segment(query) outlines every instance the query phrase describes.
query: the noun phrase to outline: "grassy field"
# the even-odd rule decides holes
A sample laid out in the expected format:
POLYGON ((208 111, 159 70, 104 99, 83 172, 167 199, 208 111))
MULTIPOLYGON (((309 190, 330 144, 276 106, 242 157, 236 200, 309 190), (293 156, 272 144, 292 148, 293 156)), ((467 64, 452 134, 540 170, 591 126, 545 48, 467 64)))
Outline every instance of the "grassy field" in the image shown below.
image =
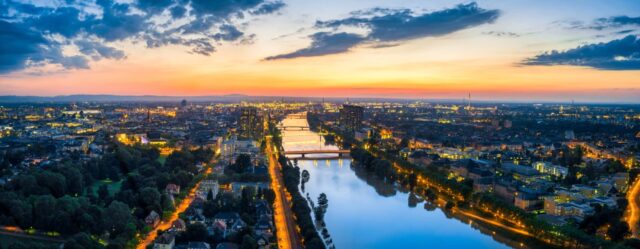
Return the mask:
POLYGON ((120 190, 122 184, 122 180, 115 182, 114 182, 110 180, 101 180, 103 181, 98 181, 91 186, 90 188, 93 193, 93 194, 97 195, 97 192, 101 185, 107 185, 108 190, 110 195, 112 196, 120 190))

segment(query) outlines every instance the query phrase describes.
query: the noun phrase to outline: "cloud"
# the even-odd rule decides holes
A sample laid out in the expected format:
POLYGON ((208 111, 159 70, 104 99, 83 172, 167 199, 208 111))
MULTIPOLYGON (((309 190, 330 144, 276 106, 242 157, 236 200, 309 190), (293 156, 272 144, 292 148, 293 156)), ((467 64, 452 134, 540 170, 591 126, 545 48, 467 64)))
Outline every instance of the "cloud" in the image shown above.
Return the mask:
POLYGON ((630 35, 620 39, 614 40, 604 43, 599 43, 580 46, 579 47, 563 51, 552 51, 543 53, 523 61, 523 65, 544 65, 548 66, 557 65, 566 65, 583 66, 606 70, 640 70, 640 39, 636 36, 630 35))
POLYGON ((238 39, 244 35, 245 34, 238 30, 235 26, 229 25, 224 25, 220 27, 220 32, 214 35, 213 36, 214 39, 218 41, 234 41, 238 39))
POLYGON ((102 43, 93 41, 85 40, 79 40, 74 43, 78 47, 79 51, 85 55, 92 56, 96 61, 102 58, 117 59, 124 59, 125 55, 124 51, 111 47, 106 46, 102 43))
MULTIPOLYGON (((449 9, 426 13, 417 13, 408 9, 396 9, 378 8, 353 12, 349 18, 316 22, 315 30, 329 29, 335 31, 347 28, 366 30, 366 35, 356 43, 351 44, 347 49, 337 50, 333 53, 339 53, 348 51, 348 49, 361 43, 392 43, 427 37, 443 36, 458 31, 493 22, 500 16, 499 10, 488 10, 480 8, 476 3, 458 5, 449 9)), ((270 57, 272 59, 325 55, 330 53, 297 53, 301 51, 319 51, 317 37, 324 38, 329 37, 323 30, 311 36, 312 40, 311 47, 287 54, 270 57)), ((354 33, 349 33, 354 37, 359 36, 354 33)))
POLYGON ((142 42, 151 48, 169 45, 181 45, 187 47, 190 52, 203 55, 210 55, 216 51, 215 47, 224 42, 242 41, 236 44, 242 44, 254 38, 253 34, 246 34, 239 28, 247 16, 265 15, 275 12, 285 6, 281 1, 265 0, 139 0, 128 1, 98 0, 94 2, 75 0, 60 1, 55 4, 46 4, 37 1, 19 0, 0 0, 0 17, 2 28, 0 35, 4 44, 0 48, 3 52, 0 61, 0 74, 4 74, 48 64, 57 64, 67 69, 88 68, 89 60, 112 59, 123 59, 127 57, 124 51, 113 46, 113 42, 142 42), (80 51, 75 54, 68 54, 68 51, 80 51))
POLYGON ((281 1, 277 1, 275 2, 265 3, 261 5, 256 9, 252 11, 251 10, 251 14, 258 15, 264 15, 274 13, 285 7, 285 4, 281 1))
POLYGON ((597 19, 592 27, 596 28, 617 27, 625 26, 629 25, 634 26, 640 26, 640 17, 618 16, 613 16, 615 17, 603 18, 597 19))
POLYGON ((316 33, 311 36, 312 44, 308 47, 291 53, 274 56, 265 58, 269 60, 285 59, 301 57, 319 56, 346 52, 351 48, 365 40, 365 37, 356 34, 346 33, 345 32, 332 34, 324 32, 316 33))
POLYGON ((495 31, 491 31, 487 32, 483 32, 482 34, 499 37, 519 37, 522 35, 513 32, 495 31))
POLYGON ((563 26, 568 29, 589 30, 600 30, 613 29, 625 27, 640 27, 640 17, 632 17, 621 15, 623 16, 615 16, 603 18, 598 18, 594 20, 587 22, 575 20, 569 20, 554 22, 563 26))
POLYGON ((13 71, 22 70, 28 67, 42 65, 46 63, 52 63, 59 64, 68 69, 81 68, 88 68, 88 61, 83 56, 64 56, 61 50, 59 44, 49 41, 41 34, 30 29, 29 27, 19 23, 11 23, 0 19, 0 41, 2 41, 0 48, 0 74, 8 73, 13 71))

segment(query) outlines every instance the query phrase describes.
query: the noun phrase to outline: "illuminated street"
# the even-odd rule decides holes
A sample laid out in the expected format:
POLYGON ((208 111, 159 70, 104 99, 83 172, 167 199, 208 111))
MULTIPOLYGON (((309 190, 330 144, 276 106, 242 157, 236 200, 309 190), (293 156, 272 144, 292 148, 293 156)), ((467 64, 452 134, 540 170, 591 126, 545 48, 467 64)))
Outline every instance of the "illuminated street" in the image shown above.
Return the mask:
POLYGON ((626 213, 626 220, 628 224, 631 231, 631 236, 634 238, 638 238, 638 223, 640 219, 640 182, 637 178, 629 190, 627 196, 628 203, 628 207, 626 213))
MULTIPOLYGON (((165 231, 171 228, 173 222, 179 218, 179 214, 183 212, 190 206, 193 201, 195 197, 196 191, 201 183, 199 181, 189 192, 189 193, 176 208, 176 209, 171 215, 169 219, 161 222, 152 230, 148 233, 146 237, 138 244, 137 249, 145 249, 149 245, 153 243, 158 234, 158 231, 165 231)), ((205 176, 210 175, 212 171, 211 167, 205 171, 205 176)))
POLYGON ((269 136, 265 137, 267 141, 266 152, 269 158, 269 172, 270 174, 272 187, 275 193, 274 210, 274 216, 279 248, 283 249, 302 248, 298 235, 295 222, 290 208, 290 204, 283 183, 282 173, 278 162, 277 155, 273 150, 273 144, 270 137, 269 136))

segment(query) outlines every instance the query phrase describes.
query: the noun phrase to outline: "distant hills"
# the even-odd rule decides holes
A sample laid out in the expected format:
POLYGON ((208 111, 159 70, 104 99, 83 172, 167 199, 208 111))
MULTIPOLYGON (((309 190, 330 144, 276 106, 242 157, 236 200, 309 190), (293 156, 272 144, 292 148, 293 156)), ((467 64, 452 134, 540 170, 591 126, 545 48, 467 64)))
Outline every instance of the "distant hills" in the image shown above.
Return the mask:
MULTIPOLYGON (((232 103, 244 101, 252 102, 257 101, 322 101, 324 98, 312 97, 271 96, 252 96, 240 94, 228 94, 230 95, 196 96, 170 96, 148 95, 71 95, 49 96, 20 96, 10 95, 0 96, 0 103, 59 103, 82 102, 179 102, 184 99, 190 102, 223 102, 232 103)), ((348 98, 327 98, 326 102, 344 102, 348 98)), ((380 99, 366 98, 361 98, 357 101, 376 100, 380 99)), ((399 101, 410 101, 405 99, 399 101)))
MULTIPOLYGON (((253 96, 241 94, 216 95, 202 96, 172 96, 150 95, 109 95, 101 94, 97 95, 81 94, 75 95, 43 96, 24 96, 8 95, 0 96, 0 104, 41 103, 58 103, 91 102, 96 103, 121 102, 161 102, 165 103, 174 102, 176 103, 185 100, 192 102, 238 103, 243 101, 250 102, 259 102, 282 101, 290 102, 297 101, 321 102, 322 101, 333 103, 343 103, 348 101, 357 102, 379 101, 396 102, 407 102, 422 101, 436 103, 461 104, 467 104, 459 99, 424 99, 414 98, 410 99, 404 98, 385 98, 373 97, 367 98, 363 97, 357 98, 335 97, 326 98, 318 97, 271 96, 253 96)), ((514 101, 496 100, 498 101, 478 100, 474 100, 471 104, 489 105, 513 103, 514 104, 532 104, 536 103, 557 104, 569 104, 572 102, 536 101, 530 100, 514 101)), ((638 103, 618 102, 620 103, 602 102, 575 103, 577 104, 601 104, 605 105, 610 104, 638 105, 638 103)))

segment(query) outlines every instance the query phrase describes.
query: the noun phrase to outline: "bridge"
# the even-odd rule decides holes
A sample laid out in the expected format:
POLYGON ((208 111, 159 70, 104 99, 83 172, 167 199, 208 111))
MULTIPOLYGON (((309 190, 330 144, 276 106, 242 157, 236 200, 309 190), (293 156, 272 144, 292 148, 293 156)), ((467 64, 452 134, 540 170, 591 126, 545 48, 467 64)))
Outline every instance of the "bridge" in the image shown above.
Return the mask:
POLYGON ((306 112, 301 112, 303 113, 299 113, 289 114, 288 113, 287 118, 292 119, 307 119, 307 115, 306 112))
MULTIPOLYGON (((313 154, 338 154, 337 158, 340 158, 344 157, 349 156, 350 152, 350 150, 346 150, 330 149, 324 150, 320 149, 318 150, 310 150, 290 151, 286 151, 284 152, 285 156, 292 155, 299 155, 302 157, 300 158, 305 158, 306 155, 313 154)), ((336 158, 335 156, 330 157, 332 158, 336 158)), ((318 159, 316 158, 311 158, 314 159, 318 159)))
POLYGON ((281 125, 277 127, 280 128, 278 129, 285 131, 285 130, 289 130, 302 131, 309 130, 311 129, 307 126, 283 126, 281 125))

